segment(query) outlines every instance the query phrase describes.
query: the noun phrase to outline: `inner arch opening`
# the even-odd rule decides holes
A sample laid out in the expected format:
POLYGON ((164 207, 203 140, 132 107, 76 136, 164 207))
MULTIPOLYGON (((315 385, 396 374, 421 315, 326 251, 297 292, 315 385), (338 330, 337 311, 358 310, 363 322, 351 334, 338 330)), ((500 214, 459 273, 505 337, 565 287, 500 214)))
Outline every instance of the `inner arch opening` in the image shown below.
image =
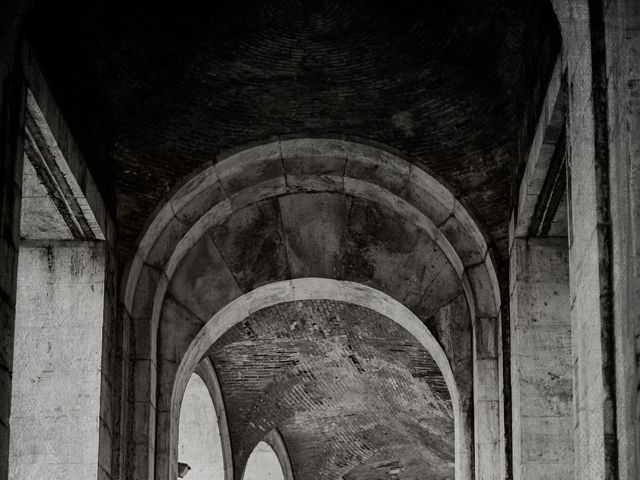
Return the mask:
POLYGON ((190 466, 189 480, 200 480, 225 479, 225 472, 220 432, 216 411, 207 386, 201 377, 194 372, 190 378, 185 391, 180 411, 179 430, 179 461, 190 466))
MULTIPOLYGON (((380 292, 362 285, 320 278, 306 278, 266 285, 242 296, 214 315, 195 338, 181 362, 174 387, 174 408, 184 386, 186 374, 206 355, 215 363, 226 399, 238 411, 228 412, 236 468, 244 463, 265 432, 277 428, 296 448, 323 438, 334 445, 332 455, 323 454, 320 448, 313 454, 325 464, 326 478, 338 478, 363 465, 382 464, 431 473, 433 478, 454 479, 470 454, 468 447, 471 437, 466 413, 462 412, 458 387, 447 358, 442 349, 423 323, 400 303, 380 292), (241 345, 255 357, 233 355, 234 344, 241 345), (290 437, 302 425, 310 429, 305 439, 290 437), (227 364, 215 356, 216 347, 223 348, 227 364), (269 365, 281 370, 279 375, 269 371, 269 365), (377 425, 386 417, 387 425, 377 425), (405 364, 394 363, 393 359, 402 360, 405 364), (234 385, 238 389, 232 399, 234 385)), ((291 458, 296 473, 296 455, 305 454, 297 450, 291 458)))
POLYGON ((243 480, 285 480, 283 470, 276 454, 269 444, 261 440, 256 446, 249 457, 243 477, 243 480))

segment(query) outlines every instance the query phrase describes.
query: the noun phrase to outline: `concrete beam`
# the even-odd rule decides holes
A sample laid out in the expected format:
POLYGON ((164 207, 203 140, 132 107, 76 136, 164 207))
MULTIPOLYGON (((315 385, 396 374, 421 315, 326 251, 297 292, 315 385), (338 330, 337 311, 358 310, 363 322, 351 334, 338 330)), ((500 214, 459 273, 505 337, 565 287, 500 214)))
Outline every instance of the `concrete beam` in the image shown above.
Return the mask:
MULTIPOLYGON (((558 59, 548 86, 541 113, 536 128, 535 136, 530 149, 519 190, 517 210, 515 214, 514 237, 523 238, 529 236, 532 226, 537 230, 537 226, 532 224, 536 219, 536 210, 540 210, 540 199, 546 184, 550 167, 564 128, 566 103, 563 82, 563 73, 562 60, 558 59)), ((552 217, 554 212, 550 212, 552 217)))
MULTIPOLYGON (((52 218, 59 218, 62 225, 56 229, 63 232, 63 224, 68 232, 67 239, 86 240, 105 240, 105 235, 76 178, 68 164, 32 93, 27 91, 27 112, 25 126, 25 160, 36 174, 37 180, 30 175, 25 175, 25 191, 23 197, 23 218, 21 229, 24 237, 30 239, 51 239, 54 232, 51 227, 42 228, 41 226, 50 224, 52 218), (36 189, 41 190, 39 195, 33 194, 36 189), (38 188, 37 179, 43 188, 38 188), (45 208, 48 204, 56 208, 45 208)), ((25 174, 31 171, 27 168, 25 174)))
POLYGON ((50 89, 43 74, 32 55, 29 46, 25 42, 22 54, 23 69, 29 93, 27 99, 29 114, 32 120, 32 133, 36 133, 36 139, 59 186, 65 194, 67 203, 75 214, 85 218, 96 239, 105 239, 112 241, 115 233, 112 219, 102 195, 93 176, 89 170, 87 161, 74 138, 50 89))

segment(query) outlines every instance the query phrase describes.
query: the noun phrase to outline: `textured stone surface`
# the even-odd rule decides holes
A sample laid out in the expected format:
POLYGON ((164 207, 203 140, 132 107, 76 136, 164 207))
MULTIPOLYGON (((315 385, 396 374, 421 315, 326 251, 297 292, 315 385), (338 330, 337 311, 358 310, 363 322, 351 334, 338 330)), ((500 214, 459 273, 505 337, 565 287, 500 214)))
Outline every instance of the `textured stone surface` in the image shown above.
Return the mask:
POLYGON ((574 479, 573 426, 573 364, 571 352, 571 326, 569 288, 568 246, 565 239, 533 239, 515 239, 512 249, 511 274, 514 283, 511 295, 511 368, 513 408, 513 458, 514 480, 539 479, 541 474, 552 479, 574 479))
POLYGON ((442 307, 462 293, 462 287, 455 271, 443 253, 423 231, 406 220, 393 215, 391 211, 370 202, 335 193, 293 194, 280 197, 278 201, 266 200, 239 210, 201 239, 185 257, 172 280, 169 291, 204 322, 238 294, 275 281, 303 277, 325 277, 360 282, 389 293, 427 321, 442 307))
MULTIPOLYGON (((9 478, 39 479, 45 477, 77 479, 98 478, 99 460, 101 381, 105 284, 105 248, 86 243, 38 248, 21 248, 17 294, 16 333, 11 421, 12 429, 9 462, 9 478)), ((109 467, 110 461, 103 465, 109 467)))
MULTIPOLYGON (((625 216, 624 225, 614 222, 611 215, 633 202, 633 197, 624 197, 628 187, 611 180, 619 177, 620 162, 625 163, 627 143, 616 138, 621 115, 626 117, 625 124, 633 115, 622 105, 627 95, 619 96, 620 76, 614 73, 617 66, 628 62, 617 57, 629 55, 628 44, 619 44, 621 31, 626 29, 624 12, 628 9, 629 19, 637 19, 637 12, 623 1, 609 5, 598 2, 575 2, 558 11, 565 41, 572 46, 565 61, 568 69, 569 103, 568 126, 570 174, 570 264, 572 343, 574 362, 575 442, 576 476, 590 478, 615 478, 621 465, 624 478, 637 477, 638 445, 635 454, 625 456, 634 460, 628 462, 619 456, 621 445, 624 451, 632 443, 625 426, 627 443, 619 441, 617 432, 619 412, 629 418, 628 404, 619 411, 618 398, 633 398, 628 385, 622 388, 628 393, 616 392, 616 370, 621 367, 620 356, 616 359, 616 345, 623 358, 629 358, 632 350, 624 340, 630 333, 627 326, 616 334, 616 326, 629 325, 619 302, 626 288, 635 289, 635 281, 627 280, 626 287, 614 286, 627 274, 613 273, 613 251, 620 249, 620 242, 629 228, 637 228, 636 215, 625 216)), ((635 169, 625 169, 625 183, 635 169)), ((629 243, 621 250, 628 251, 629 243)))

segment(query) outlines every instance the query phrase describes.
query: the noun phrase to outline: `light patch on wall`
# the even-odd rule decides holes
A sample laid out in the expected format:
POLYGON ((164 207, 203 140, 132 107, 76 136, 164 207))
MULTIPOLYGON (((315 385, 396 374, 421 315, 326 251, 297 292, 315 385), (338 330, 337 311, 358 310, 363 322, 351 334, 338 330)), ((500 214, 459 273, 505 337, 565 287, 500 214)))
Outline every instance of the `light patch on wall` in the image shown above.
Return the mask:
POLYGON ((203 380, 196 374, 192 374, 184 396, 180 414, 179 439, 179 461, 188 464, 191 469, 188 474, 188 480, 202 480, 221 479, 225 478, 223 458, 219 429, 216 412, 209 392, 203 380))
POLYGON ((265 442, 259 442, 249 457, 243 478, 243 480, 284 480, 284 474, 276 454, 270 446, 265 442))

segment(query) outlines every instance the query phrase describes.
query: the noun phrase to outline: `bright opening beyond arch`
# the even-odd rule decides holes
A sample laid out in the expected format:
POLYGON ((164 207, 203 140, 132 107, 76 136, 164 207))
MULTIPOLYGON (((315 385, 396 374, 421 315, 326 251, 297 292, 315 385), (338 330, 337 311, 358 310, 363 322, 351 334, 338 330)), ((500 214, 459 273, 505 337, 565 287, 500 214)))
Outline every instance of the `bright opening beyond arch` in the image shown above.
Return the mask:
POLYGON ((194 372, 191 376, 185 392, 180 413, 179 432, 179 461, 188 464, 191 468, 189 475, 189 480, 201 480, 224 479, 225 475, 220 433, 215 408, 208 389, 201 377, 194 372))
POLYGON ((252 452, 247 462, 244 475, 242 480, 284 480, 284 474, 278 458, 272 447, 262 440, 256 446, 252 452))

